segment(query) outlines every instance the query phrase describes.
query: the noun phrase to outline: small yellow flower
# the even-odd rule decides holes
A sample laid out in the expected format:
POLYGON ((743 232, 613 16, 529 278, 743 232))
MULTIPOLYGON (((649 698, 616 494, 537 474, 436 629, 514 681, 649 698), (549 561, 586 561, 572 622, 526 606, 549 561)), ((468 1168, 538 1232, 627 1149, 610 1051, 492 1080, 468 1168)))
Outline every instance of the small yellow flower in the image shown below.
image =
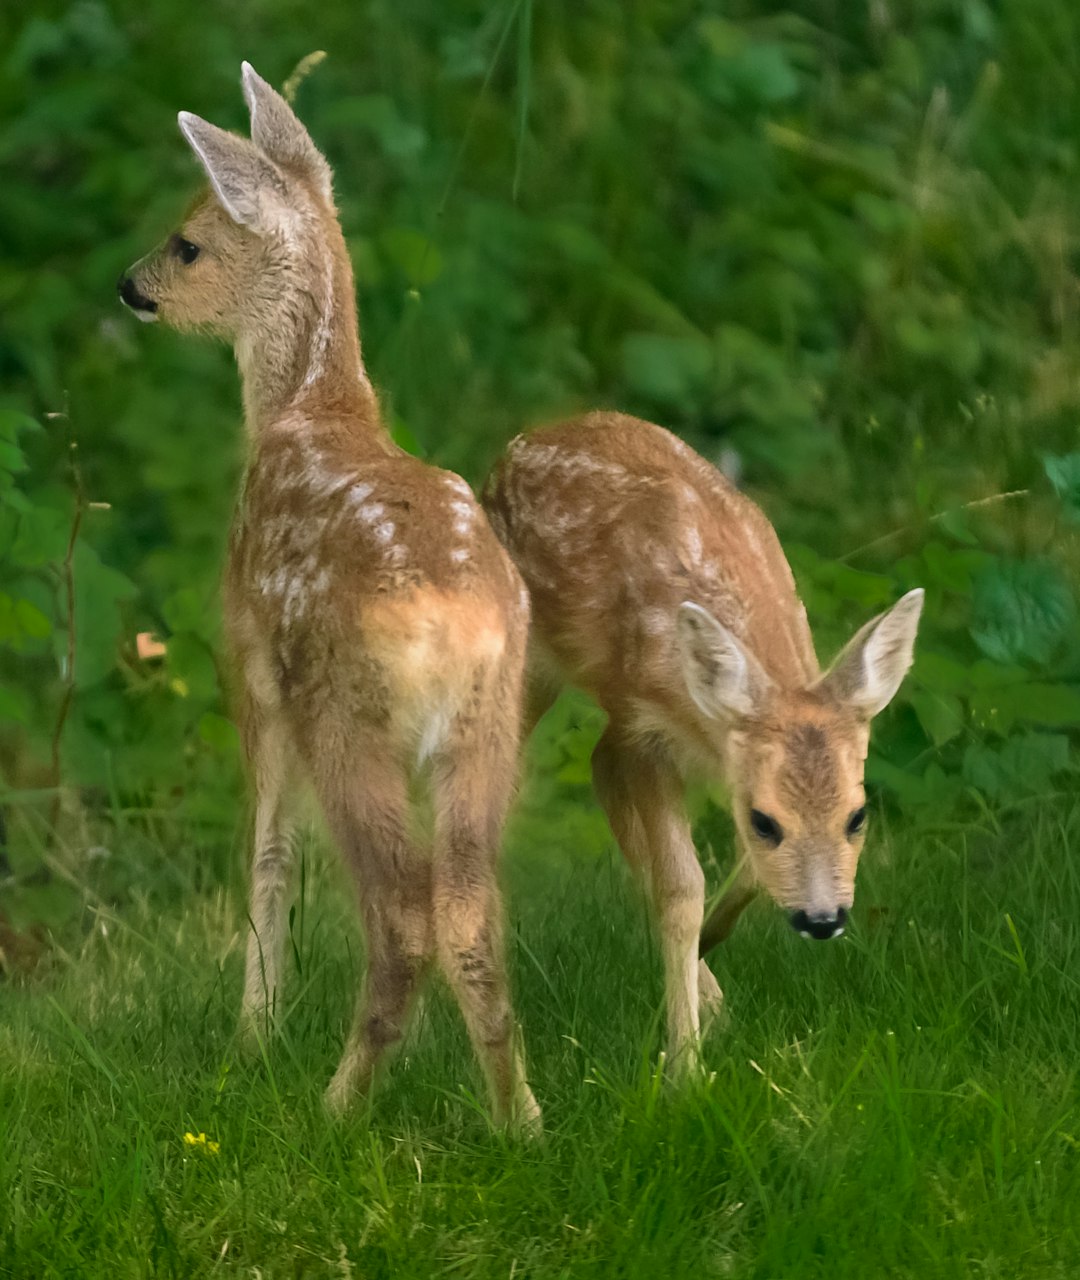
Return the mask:
POLYGON ((185 1146, 202 1150, 206 1154, 218 1156, 220 1150, 220 1143, 207 1138, 206 1132, 201 1132, 197 1135, 191 1132, 185 1132, 183 1139, 185 1146))

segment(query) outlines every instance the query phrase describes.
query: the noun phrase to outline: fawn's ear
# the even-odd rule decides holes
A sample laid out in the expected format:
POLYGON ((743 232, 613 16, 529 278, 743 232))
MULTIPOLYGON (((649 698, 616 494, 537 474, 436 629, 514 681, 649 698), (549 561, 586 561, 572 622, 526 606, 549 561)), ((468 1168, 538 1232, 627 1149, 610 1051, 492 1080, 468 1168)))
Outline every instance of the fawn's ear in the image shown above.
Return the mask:
POLYGON ((252 142, 224 130, 188 112, 179 112, 178 119, 180 128, 205 170, 219 202, 234 221, 260 235, 284 229, 290 220, 286 181, 281 172, 252 142))
POLYGON ((679 608, 677 619, 677 641, 684 677, 691 696, 701 711, 711 717, 752 717, 760 713, 772 687, 773 682, 750 651, 705 609, 691 602, 684 602, 679 608))
POLYGON ((867 720, 879 713, 894 697, 912 663, 915 639, 925 592, 920 588, 908 592, 888 610, 864 625, 842 651, 818 686, 838 702, 849 706, 867 720))
POLYGON ((249 109, 252 141, 275 163, 306 175, 328 202, 332 197, 332 175, 329 165, 316 147, 308 132, 284 98, 245 61, 242 65, 242 83, 244 95, 249 109))

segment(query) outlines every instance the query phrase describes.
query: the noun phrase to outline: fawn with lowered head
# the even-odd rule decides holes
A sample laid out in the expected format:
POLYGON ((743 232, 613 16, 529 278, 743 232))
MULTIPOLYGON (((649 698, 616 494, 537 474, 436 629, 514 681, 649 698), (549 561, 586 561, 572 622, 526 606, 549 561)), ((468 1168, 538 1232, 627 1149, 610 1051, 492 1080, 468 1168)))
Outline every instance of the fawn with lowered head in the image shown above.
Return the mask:
POLYGON ((785 909, 798 932, 821 940, 841 934, 850 908, 866 820, 863 772, 871 719, 892 699, 909 667, 924 593, 914 589, 859 631, 823 675, 792 574, 769 519, 713 467, 665 429, 623 415, 600 413, 513 440, 485 488, 484 506, 529 587, 533 605, 525 731, 532 727, 568 681, 593 695, 610 719, 593 757, 594 786, 625 857, 646 879, 659 925, 665 967, 669 1046, 681 1066, 693 1058, 702 1020, 719 1009, 722 994, 702 955, 729 931, 760 885, 785 909), (695 771, 723 778, 729 786, 741 858, 738 878, 704 925, 704 882, 684 808, 684 778, 695 771))
POLYGON ((218 335, 233 342, 241 373, 249 455, 229 546, 224 582, 226 631, 239 673, 241 727, 256 797, 243 1018, 252 1030, 266 1024, 280 1008, 296 784, 306 774, 356 883, 367 940, 367 971, 344 1054, 326 1096, 336 1110, 367 1090, 384 1052, 400 1040, 424 974, 437 958, 457 999, 487 1078, 495 1121, 536 1129, 540 1113, 528 1086, 508 992, 496 865, 504 819, 514 786, 529 605, 523 583, 464 480, 405 454, 390 439, 361 359, 351 269, 333 200, 330 169, 286 101, 244 63, 242 82, 251 117, 250 141, 182 112, 179 126, 210 180, 176 234, 130 269, 117 286, 124 301, 143 318, 218 335), (434 816, 430 850, 416 836, 408 797, 418 776, 429 786, 434 816))

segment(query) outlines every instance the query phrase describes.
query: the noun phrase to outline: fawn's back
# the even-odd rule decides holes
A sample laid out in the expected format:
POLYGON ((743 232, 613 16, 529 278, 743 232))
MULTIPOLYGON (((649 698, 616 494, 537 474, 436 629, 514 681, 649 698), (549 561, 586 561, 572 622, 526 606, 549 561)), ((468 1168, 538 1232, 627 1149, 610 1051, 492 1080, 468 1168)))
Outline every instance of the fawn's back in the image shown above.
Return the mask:
POLYGON ((227 623, 242 662, 268 665, 266 677, 302 733, 317 734, 327 722, 362 722, 386 732, 397 750, 428 755, 451 718, 466 715, 482 690, 473 687, 485 668, 497 669, 505 650, 522 644, 528 614, 523 585, 465 482, 456 475, 427 465, 349 422, 316 417, 317 403, 305 414, 290 413, 264 428, 253 451, 232 536, 226 578, 227 623))
MULTIPOLYGON (((695 600, 749 646, 775 681, 792 688, 804 686, 819 673, 809 629, 788 564, 770 523, 758 507, 668 430, 620 414, 602 412, 515 439, 484 495, 494 525, 527 579, 533 600, 537 663, 551 660, 561 676, 591 692, 608 712, 646 715, 649 706, 665 706, 674 714, 690 699, 680 672, 673 664, 677 614, 682 601, 695 600)), ((696 716, 686 715, 688 734, 696 716)))

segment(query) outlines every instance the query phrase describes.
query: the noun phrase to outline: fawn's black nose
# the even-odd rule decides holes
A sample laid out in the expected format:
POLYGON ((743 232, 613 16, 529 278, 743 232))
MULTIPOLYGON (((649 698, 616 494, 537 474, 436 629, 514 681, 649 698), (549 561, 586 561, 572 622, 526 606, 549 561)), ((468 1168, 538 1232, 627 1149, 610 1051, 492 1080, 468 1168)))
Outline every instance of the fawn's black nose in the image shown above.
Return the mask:
POLYGON ((118 281, 117 286, 118 293, 123 302, 134 310, 153 312, 157 312, 157 304, 139 293, 132 278, 122 275, 118 281))
POLYGON ((846 908, 837 908, 836 914, 831 916, 819 914, 810 915, 803 909, 791 913, 789 918, 792 925, 802 936, 826 941, 843 933, 847 917, 846 908))

